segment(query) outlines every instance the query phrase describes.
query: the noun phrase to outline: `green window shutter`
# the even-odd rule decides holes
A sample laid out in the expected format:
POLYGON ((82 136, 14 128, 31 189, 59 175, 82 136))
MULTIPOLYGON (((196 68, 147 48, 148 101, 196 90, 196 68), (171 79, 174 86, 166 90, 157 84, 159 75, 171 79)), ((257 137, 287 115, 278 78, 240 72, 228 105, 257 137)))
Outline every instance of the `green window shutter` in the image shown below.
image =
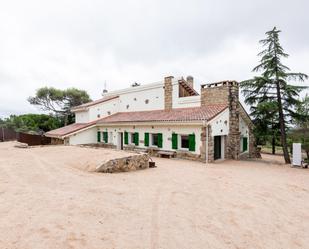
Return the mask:
POLYGON ((106 143, 108 143, 108 132, 103 132, 103 141, 106 143))
POLYGON ((158 133, 158 147, 161 148, 163 147, 163 137, 162 133, 158 133))
POLYGON ((144 136, 144 144, 145 146, 149 146, 149 133, 145 133, 144 136))
POLYGON ((175 133, 173 133, 172 136, 172 149, 178 149, 178 135, 175 133))
POLYGON ((136 132, 134 134, 134 143, 137 147, 139 144, 139 134, 140 133, 136 132))
POLYGON ((247 137, 243 137, 243 152, 247 151, 248 149, 248 138, 247 137))
POLYGON ((128 144, 128 132, 125 131, 124 134, 124 143, 127 144, 128 144))
POLYGON ((99 130, 97 133, 97 142, 101 142, 101 132, 99 130))
POLYGON ((195 139, 195 134, 190 134, 189 137, 189 151, 195 151, 195 144, 196 146, 195 139))

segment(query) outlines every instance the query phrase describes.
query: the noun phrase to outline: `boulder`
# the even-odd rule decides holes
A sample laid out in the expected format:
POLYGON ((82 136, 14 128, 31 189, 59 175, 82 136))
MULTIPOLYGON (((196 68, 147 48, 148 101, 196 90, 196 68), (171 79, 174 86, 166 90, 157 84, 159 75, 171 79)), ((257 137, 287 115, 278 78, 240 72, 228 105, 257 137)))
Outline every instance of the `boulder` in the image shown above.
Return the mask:
POLYGON ((98 172, 106 173, 123 172, 133 171, 141 169, 149 168, 149 160, 150 158, 148 154, 138 154, 140 155, 136 155, 108 160, 101 163, 97 166, 95 171, 98 172))

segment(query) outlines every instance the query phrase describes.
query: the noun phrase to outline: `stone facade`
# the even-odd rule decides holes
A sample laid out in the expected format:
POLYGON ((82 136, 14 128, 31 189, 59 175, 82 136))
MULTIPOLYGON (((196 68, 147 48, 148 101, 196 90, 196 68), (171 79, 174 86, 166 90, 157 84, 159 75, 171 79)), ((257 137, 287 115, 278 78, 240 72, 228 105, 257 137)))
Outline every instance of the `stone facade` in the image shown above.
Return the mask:
MULTIPOLYGON (((239 118, 240 112, 241 110, 239 100, 239 84, 235 81, 225 81, 223 82, 215 83, 202 86, 201 93, 201 106, 208 106, 214 104, 226 104, 229 109, 229 132, 228 136, 224 137, 225 146, 224 151, 225 158, 230 159, 239 159, 240 153, 240 141, 239 118)), ((211 162, 214 160, 214 139, 211 135, 211 128, 210 126, 208 134, 209 138, 208 143, 208 161, 211 162)), ((249 136, 250 146, 249 144, 249 150, 255 155, 254 144, 254 139, 253 134, 251 131, 251 140, 249 136)), ((249 120, 251 122, 250 117, 249 120)))
POLYGON ((227 104, 229 100, 229 90, 227 86, 228 83, 227 82, 224 82, 216 84, 211 84, 202 86, 201 91, 201 106, 207 106, 213 104, 227 104))
POLYGON ((234 82, 232 82, 228 85, 229 99, 228 97, 229 103, 228 101, 229 109, 229 135, 227 136, 226 147, 227 145, 226 153, 225 157, 231 159, 239 159, 240 151, 240 141, 239 120, 240 105, 239 100, 239 88, 238 83, 234 82))
POLYGON ((149 162, 150 158, 148 154, 143 154, 139 155, 135 155, 126 157, 118 158, 106 161, 97 166, 95 171, 97 172, 108 173, 123 172, 134 171, 136 170, 149 168, 149 162))
POLYGON ((164 78, 164 104, 165 110, 171 110, 172 108, 172 92, 173 90, 172 81, 174 77, 173 76, 169 76, 164 78))
POLYGON ((214 161, 214 137, 212 135, 212 129, 210 125, 206 128, 208 128, 208 162, 210 163, 214 161))
POLYGON ((64 140, 63 139, 55 138, 51 138, 51 145, 63 145, 64 144, 64 140))
POLYGON ((206 158, 208 159, 208 163, 210 163, 214 161, 214 138, 212 135, 212 130, 211 125, 208 125, 207 128, 205 127, 202 128, 201 138, 201 142, 202 146, 200 148, 200 155, 201 161, 205 161, 206 159, 206 158), (208 141, 208 158, 206 156, 206 144, 208 141), (208 134, 208 138, 206 140, 206 138, 208 134))

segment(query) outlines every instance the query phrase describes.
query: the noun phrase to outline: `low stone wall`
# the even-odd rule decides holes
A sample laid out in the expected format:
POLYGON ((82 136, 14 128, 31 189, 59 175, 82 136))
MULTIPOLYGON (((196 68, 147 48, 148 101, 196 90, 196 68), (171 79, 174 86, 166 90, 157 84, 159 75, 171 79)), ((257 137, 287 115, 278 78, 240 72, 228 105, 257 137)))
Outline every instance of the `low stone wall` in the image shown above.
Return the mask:
POLYGON ((55 138, 51 138, 51 145, 63 145, 64 144, 64 140, 62 139, 55 138))
POLYGON ((97 166, 95 171, 97 172, 108 173, 123 172, 134 171, 136 170, 149 168, 149 160, 150 158, 148 154, 143 154, 139 155, 135 155, 126 157, 111 159, 113 160, 108 160, 104 162, 97 166))
POLYGON ((206 160, 202 158, 200 154, 195 154, 190 152, 184 151, 176 151, 176 158, 189 160, 198 161, 204 161, 206 160))
POLYGON ((105 144, 107 143, 93 143, 89 144, 84 144, 80 146, 88 147, 86 146, 98 148, 103 148, 116 149, 117 147, 116 145, 109 143, 105 144))

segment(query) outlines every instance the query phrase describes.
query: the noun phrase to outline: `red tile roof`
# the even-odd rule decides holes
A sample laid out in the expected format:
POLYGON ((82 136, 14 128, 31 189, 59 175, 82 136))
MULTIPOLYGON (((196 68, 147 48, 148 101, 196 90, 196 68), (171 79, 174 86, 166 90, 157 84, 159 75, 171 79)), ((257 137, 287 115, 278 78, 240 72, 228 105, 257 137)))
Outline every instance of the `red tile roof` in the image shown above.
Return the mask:
POLYGON ((95 101, 93 101, 77 106, 74 107, 70 110, 74 111, 79 109, 83 109, 94 105, 108 101, 119 97, 120 96, 108 96, 104 97, 95 101))
POLYGON ((92 121, 94 122, 84 123, 76 123, 69 125, 53 130, 49 131, 50 132, 45 133, 45 136, 50 137, 62 137, 69 134, 77 131, 88 127, 96 124, 96 121, 92 121))
POLYGON ((216 104, 218 105, 213 105, 205 107, 180 108, 169 110, 156 110, 150 111, 128 112, 120 112, 107 117, 101 119, 97 121, 97 124, 111 123, 124 122, 141 122, 164 121, 192 121, 209 120, 217 115, 227 108, 227 105, 223 104, 216 104))
POLYGON ((57 129, 47 132, 44 136, 53 137, 62 137, 78 131, 85 128, 98 124, 112 123, 131 122, 154 122, 159 121, 164 122, 173 121, 177 122, 196 121, 210 120, 226 109, 228 105, 222 104, 217 104, 204 107, 180 108, 169 110, 156 110, 150 111, 128 112, 120 112, 104 118, 87 123, 77 123, 73 124, 57 129))

